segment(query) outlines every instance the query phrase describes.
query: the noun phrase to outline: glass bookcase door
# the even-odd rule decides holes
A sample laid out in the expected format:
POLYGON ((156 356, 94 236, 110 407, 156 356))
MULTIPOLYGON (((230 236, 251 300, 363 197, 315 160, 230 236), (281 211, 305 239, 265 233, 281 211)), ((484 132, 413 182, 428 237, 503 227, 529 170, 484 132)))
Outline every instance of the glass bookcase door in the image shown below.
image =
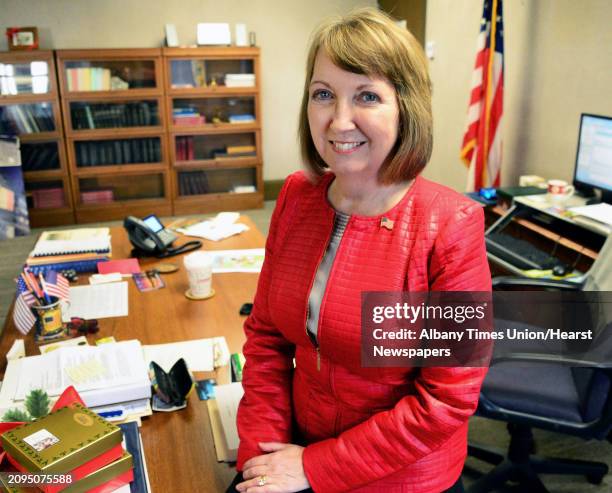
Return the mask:
POLYGON ((51 180, 47 181, 26 181, 25 185, 26 193, 26 197, 29 209, 52 209, 68 207, 68 200, 64 188, 64 184, 62 180, 51 180))
POLYGON ((39 61, 28 61, 9 63, 0 63, 0 95, 4 96, 19 95, 48 94, 51 90, 49 67, 48 61, 41 60, 39 61))
POLYGON ((76 163, 78 168, 113 165, 131 164, 157 163, 162 161, 161 148, 161 137, 149 137, 145 138, 98 140, 77 141, 74 143, 76 163))
POLYGON ((50 83, 49 66, 47 61, 42 60, 40 61, 33 61, 9 63, 0 63, 0 95, 6 96, 15 95, 48 94, 51 89, 50 83))
POLYGON ((78 179, 79 193, 79 199, 81 204, 108 204, 119 201, 129 201, 147 199, 160 199, 165 197, 164 175, 160 173, 151 173, 153 174, 133 175, 126 179, 126 176, 112 175, 107 175, 96 177, 83 177, 78 179))
POLYGON ((257 119, 256 110, 255 96, 238 96, 236 97, 178 98, 173 99, 172 104, 172 123, 177 126, 188 126, 208 124, 239 124, 255 123, 257 119))
POLYGON ((17 135, 34 134, 44 132, 52 132, 56 130, 53 106, 52 102, 42 102, 38 103, 34 103, 12 104, 0 106, 0 134, 17 135))
POLYGON ((76 130, 88 130, 118 128, 160 126, 159 104, 157 100, 143 100, 141 101, 129 101, 119 102, 109 101, 105 102, 97 101, 69 101, 71 129, 76 130))
POLYGON ((197 161, 205 161, 223 159, 254 158, 257 156, 256 136, 255 132, 244 132, 246 133, 223 134, 185 135, 177 135, 175 138, 175 159, 177 163, 197 161))
POLYGON ((157 87, 155 65, 154 60, 81 60, 77 61, 66 61, 64 65, 67 91, 74 92, 109 91, 139 89, 149 89, 157 87))
POLYGON ((228 59, 222 60, 190 59, 172 59, 170 63, 170 75, 171 89, 195 89, 219 87, 255 87, 254 61, 250 59, 228 59))
POLYGON ((232 193, 253 193, 257 191, 257 170, 254 166, 249 168, 213 169, 199 170, 179 171, 177 174, 178 195, 182 197, 198 195, 232 193))
POLYGON ((60 143, 57 141, 50 141, 46 142, 21 142, 20 147, 23 172, 30 172, 54 170, 58 170, 61 168, 59 148, 60 143))

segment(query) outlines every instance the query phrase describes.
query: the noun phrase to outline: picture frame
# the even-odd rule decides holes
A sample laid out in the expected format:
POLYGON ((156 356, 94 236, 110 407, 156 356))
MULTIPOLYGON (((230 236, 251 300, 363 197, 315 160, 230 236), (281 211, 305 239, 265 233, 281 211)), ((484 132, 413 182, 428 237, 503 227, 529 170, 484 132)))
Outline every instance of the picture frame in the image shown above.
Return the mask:
POLYGON ((12 51, 35 50, 39 48, 39 44, 38 29, 35 27, 8 27, 6 33, 8 40, 8 48, 12 51))

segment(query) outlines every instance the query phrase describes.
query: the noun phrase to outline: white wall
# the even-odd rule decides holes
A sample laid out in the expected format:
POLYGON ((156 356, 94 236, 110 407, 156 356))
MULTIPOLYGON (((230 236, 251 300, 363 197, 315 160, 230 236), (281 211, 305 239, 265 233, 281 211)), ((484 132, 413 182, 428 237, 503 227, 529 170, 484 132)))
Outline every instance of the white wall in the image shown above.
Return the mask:
MULTIPOLYGON (((609 23, 612 18, 612 2, 605 0, 505 0, 504 6, 505 62, 505 84, 503 146, 504 157, 502 184, 512 185, 517 183, 519 175, 527 173, 572 180, 580 112, 612 116, 612 30, 609 23)), ((464 127, 482 5, 482 0, 428 0, 426 38, 436 43, 436 58, 429 64, 434 86, 434 153, 425 175, 460 190, 464 189, 467 173, 459 158, 464 127)))
POLYGON ((264 180, 281 179, 300 167, 300 158, 296 141, 298 112, 302 92, 308 36, 319 22, 330 15, 346 12, 357 6, 376 5, 376 0, 181 0, 177 1, 157 0, 0 0, 0 50, 7 50, 5 33, 8 26, 38 26, 41 48, 47 49, 111 48, 130 47, 158 47, 162 45, 165 23, 176 24, 180 44, 196 44, 196 23, 201 22, 229 22, 232 26, 236 23, 246 23, 248 31, 254 31, 261 50, 264 180))

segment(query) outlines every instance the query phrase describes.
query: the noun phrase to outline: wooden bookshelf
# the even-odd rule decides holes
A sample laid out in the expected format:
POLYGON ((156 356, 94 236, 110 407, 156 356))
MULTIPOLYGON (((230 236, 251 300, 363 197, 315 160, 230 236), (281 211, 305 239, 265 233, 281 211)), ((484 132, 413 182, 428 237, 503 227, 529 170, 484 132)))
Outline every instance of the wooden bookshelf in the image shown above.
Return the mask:
POLYGON ((165 109, 161 49, 94 49, 90 50, 56 50, 64 127, 66 132, 67 156, 74 199, 76 221, 80 223, 124 218, 128 215, 144 216, 153 213, 169 216, 172 212, 171 191, 167 145, 167 120, 165 109))
POLYGON ((30 223, 33 227, 69 224, 74 223, 73 198, 68 169, 58 91, 56 81, 56 66, 52 51, 33 51, 29 52, 0 52, 0 63, 3 67, 0 71, 0 133, 15 134, 19 137, 30 223))
POLYGON ((260 94, 261 74, 258 47, 207 47, 203 48, 163 48, 166 113, 168 117, 168 141, 174 214, 183 214, 220 211, 230 209, 258 208, 263 206, 263 167, 260 94))

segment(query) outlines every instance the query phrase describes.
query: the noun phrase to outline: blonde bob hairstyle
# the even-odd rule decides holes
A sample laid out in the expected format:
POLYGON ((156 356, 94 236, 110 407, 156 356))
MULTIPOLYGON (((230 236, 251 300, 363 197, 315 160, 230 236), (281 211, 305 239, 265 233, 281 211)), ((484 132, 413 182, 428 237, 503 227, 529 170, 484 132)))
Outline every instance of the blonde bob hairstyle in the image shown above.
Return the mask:
POLYGON ((317 175, 322 175, 328 166, 316 150, 310 131, 307 112, 310 95, 309 87, 317 54, 322 50, 336 66, 346 71, 371 77, 383 77, 394 86, 399 107, 399 125, 397 142, 379 171, 379 181, 385 185, 411 180, 421 172, 431 156, 432 141, 431 87, 425 55, 420 45, 410 32, 397 26, 389 16, 374 8, 363 8, 354 11, 345 16, 324 22, 312 35, 307 61, 305 85, 301 107, 298 133, 302 156, 307 167, 317 175))

